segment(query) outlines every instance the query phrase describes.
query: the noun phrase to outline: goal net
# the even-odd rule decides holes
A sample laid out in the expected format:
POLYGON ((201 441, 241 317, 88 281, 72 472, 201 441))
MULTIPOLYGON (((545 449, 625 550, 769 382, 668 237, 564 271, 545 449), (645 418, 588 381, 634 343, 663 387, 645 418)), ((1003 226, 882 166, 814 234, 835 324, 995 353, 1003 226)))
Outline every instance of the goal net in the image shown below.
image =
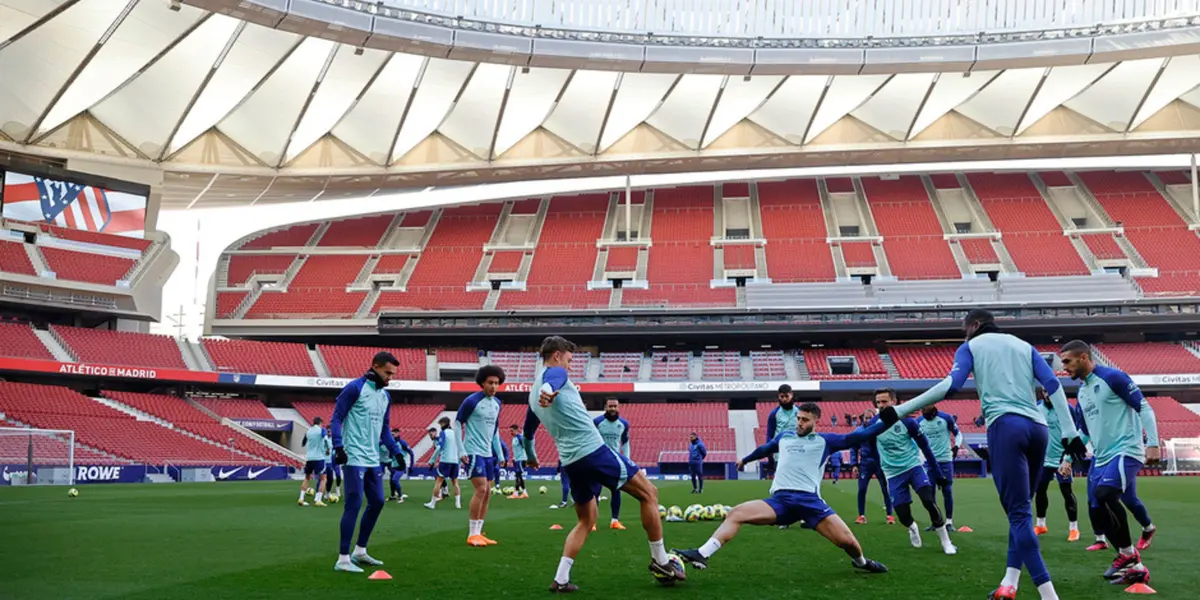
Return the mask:
POLYGON ((0 485, 70 485, 74 483, 74 461, 75 431, 0 427, 0 485))
POLYGON ((1163 458, 1167 465, 1166 474, 1177 475, 1200 474, 1200 438, 1178 438, 1165 441, 1165 450, 1163 458))

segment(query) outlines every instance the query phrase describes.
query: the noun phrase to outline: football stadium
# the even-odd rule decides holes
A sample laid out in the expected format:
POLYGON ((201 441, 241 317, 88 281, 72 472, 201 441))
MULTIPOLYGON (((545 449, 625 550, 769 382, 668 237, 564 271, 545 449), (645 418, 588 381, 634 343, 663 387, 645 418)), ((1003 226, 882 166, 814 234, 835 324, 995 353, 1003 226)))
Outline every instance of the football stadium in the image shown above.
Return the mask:
POLYGON ((875 0, 0 0, 0 599, 524 597, 571 592, 585 597, 1077 599, 1149 594, 1194 599, 1200 578, 1186 565, 1200 534, 1200 202, 1200 0, 875 0))

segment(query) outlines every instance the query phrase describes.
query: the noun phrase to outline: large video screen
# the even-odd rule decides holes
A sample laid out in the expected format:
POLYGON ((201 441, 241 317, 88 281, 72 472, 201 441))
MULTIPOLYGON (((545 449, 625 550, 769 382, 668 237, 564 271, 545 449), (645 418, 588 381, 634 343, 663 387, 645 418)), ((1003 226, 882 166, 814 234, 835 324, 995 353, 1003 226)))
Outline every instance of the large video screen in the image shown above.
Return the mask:
MULTIPOLYGON (((87 178, 71 179, 8 171, 3 173, 2 216, 7 219, 47 223, 67 228, 134 237, 144 237, 148 192, 139 193, 109 189, 114 185, 91 185, 83 183, 87 178)), ((144 187, 130 184, 130 188, 144 187)))

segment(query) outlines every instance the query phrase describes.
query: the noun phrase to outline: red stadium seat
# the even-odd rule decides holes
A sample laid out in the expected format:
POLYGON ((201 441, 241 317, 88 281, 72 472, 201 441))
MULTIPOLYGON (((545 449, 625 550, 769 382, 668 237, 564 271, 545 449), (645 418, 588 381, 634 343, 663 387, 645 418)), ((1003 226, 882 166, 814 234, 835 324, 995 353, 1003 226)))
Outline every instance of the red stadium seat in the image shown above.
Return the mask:
POLYGON ((14 323, 0 323, 0 356, 27 358, 46 360, 54 360, 53 356, 34 332, 33 328, 26 324, 14 323))
MULTIPOLYGON (((884 238, 884 248, 892 275, 900 279, 955 279, 961 274, 947 243, 943 238, 943 230, 923 183, 918 176, 904 176, 894 180, 886 180, 875 177, 862 177, 863 187, 877 230, 884 238)), ((846 266, 851 266, 848 258, 846 266)))
POLYGON ((62 280, 77 281, 111 286, 128 275, 136 264, 136 260, 42 246, 40 250, 45 258, 47 267, 56 274, 57 278, 62 280))
POLYGON ((286 375, 312 377, 317 375, 312 360, 303 344, 241 340, 227 340, 204 338, 202 344, 217 371, 246 373, 286 375))
POLYGON ((774 282, 834 281, 836 276, 831 252, 826 241, 827 231, 816 180, 794 180, 778 182, 762 182, 757 184, 764 237, 768 240, 766 251, 768 275, 774 282))
POLYGON ((971 173, 966 177, 995 227, 1003 233, 1003 242, 1019 270, 1029 276, 1086 275, 1090 272, 1068 239, 1063 236, 1061 226, 1028 175, 1020 173, 971 173))
POLYGON ((81 362, 156 368, 188 369, 176 341, 169 336, 116 331, 58 326, 51 326, 51 330, 63 343, 66 348, 81 362))

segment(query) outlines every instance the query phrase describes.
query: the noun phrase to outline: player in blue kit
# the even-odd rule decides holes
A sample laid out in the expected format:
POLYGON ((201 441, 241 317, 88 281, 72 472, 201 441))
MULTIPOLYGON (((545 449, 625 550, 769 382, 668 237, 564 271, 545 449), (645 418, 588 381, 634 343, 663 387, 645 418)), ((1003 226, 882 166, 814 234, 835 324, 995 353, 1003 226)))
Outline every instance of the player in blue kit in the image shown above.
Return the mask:
POLYGON ((386 467, 389 473, 390 493, 389 500, 394 500, 398 503, 403 503, 407 496, 402 490, 401 478, 411 465, 415 464, 415 456, 406 441, 401 438, 399 429, 393 428, 390 432, 401 450, 401 454, 391 454, 387 447, 381 443, 380 447, 381 455, 380 454, 381 465, 386 467))
POLYGON ((528 495, 525 482, 525 474, 527 458, 524 449, 524 439, 520 432, 520 427, 513 423, 510 427, 512 452, 511 460, 515 479, 515 492, 508 498, 515 499, 527 499, 528 495))
POLYGON ((1140 552, 1134 547, 1125 507, 1149 522, 1149 517, 1136 493, 1136 476, 1147 460, 1156 461, 1160 458, 1158 434, 1154 412, 1135 383, 1122 371, 1093 363, 1090 345, 1078 340, 1073 340, 1064 345, 1060 354, 1064 370, 1080 383, 1077 399, 1084 416, 1084 433, 1089 436, 1094 450, 1093 462, 1088 477, 1089 511, 1094 523, 1117 548, 1118 554, 1104 574, 1104 578, 1128 584, 1149 581, 1149 572, 1141 562, 1140 552), (1143 442, 1143 429, 1147 439, 1143 442))
POLYGON ((890 418, 909 413, 935 403, 960 390, 973 372, 985 423, 994 482, 1010 524, 1007 568, 999 587, 990 594, 991 599, 1015 599, 1022 567, 1027 568, 1042 600, 1057 600, 1058 596, 1041 554, 1037 537, 1033 531, 1032 502, 1033 490, 1045 459, 1049 434, 1046 419, 1034 400, 1034 387, 1040 383, 1051 397, 1055 414, 1061 426, 1065 451, 1080 460, 1086 455, 1086 448, 1073 423, 1062 386, 1047 362, 1033 346, 1014 336, 1000 332, 990 312, 974 308, 964 318, 963 325, 966 341, 956 350, 953 368, 948 376, 924 393, 896 408, 890 418))
POLYGON ((1046 395, 1044 388, 1039 387, 1036 391, 1039 406, 1047 421, 1049 429, 1049 441, 1042 471, 1035 492, 1036 521, 1034 530, 1036 535, 1046 535, 1049 531, 1046 520, 1049 502, 1048 491, 1051 481, 1057 480, 1069 522, 1068 542, 1078 541, 1080 537, 1077 521, 1078 517, 1077 500, 1074 494, 1072 473, 1073 459, 1063 451, 1061 440, 1061 429, 1057 420, 1054 416, 1050 398, 1046 395))
POLYGON ((436 469, 435 482, 431 501, 422 506, 432 510, 436 508, 436 503, 443 498, 443 487, 453 485, 456 509, 461 509, 461 492, 458 481, 459 475, 459 441, 456 434, 451 428, 451 420, 446 417, 441 417, 438 421, 439 428, 429 428, 429 434, 435 445, 435 450, 430 460, 430 466, 436 469))
POLYGON ((832 453, 829 458, 829 467, 833 484, 837 484, 840 478, 843 463, 842 452, 838 451, 832 453))
POLYGON ((820 534, 849 555, 855 568, 874 573, 887 573, 887 568, 878 562, 865 558, 861 546, 846 524, 819 495, 826 463, 831 454, 867 441, 885 430, 886 426, 882 421, 847 435, 814 432, 822 412, 816 403, 809 402, 798 406, 798 423, 795 429, 787 429, 737 462, 739 470, 747 463, 778 453, 779 459, 769 498, 745 502, 735 507, 708 541, 697 549, 671 550, 696 569, 707 569, 709 559, 736 536, 742 525, 787 525, 798 522, 820 534))
POLYGON ((564 473, 569 476, 578 522, 568 534, 550 592, 569 593, 580 589, 570 582, 570 571, 588 535, 594 528, 597 515, 596 500, 603 488, 625 492, 639 501, 642 524, 647 534, 651 552, 650 571, 658 580, 666 582, 684 581, 687 577, 681 566, 668 558, 659 515, 657 490, 636 465, 627 458, 607 447, 588 412, 577 387, 569 380, 568 371, 576 346, 562 337, 552 336, 542 342, 540 353, 545 368, 536 375, 523 430, 530 467, 537 468, 534 440, 537 428, 544 424, 559 452, 564 473))
MULTIPOLYGON (((795 430, 798 409, 795 407, 793 390, 789 384, 783 384, 778 387, 777 394, 778 406, 774 407, 768 415, 766 427, 764 431, 764 443, 772 440, 782 432, 795 430)), ((764 474, 769 475, 774 473, 777 457, 773 454, 767 458, 767 467, 764 474)))
MULTIPOLYGON (((945 554, 952 555, 957 553, 957 548, 951 543, 947 524, 935 500, 935 492, 929 476, 940 485, 944 484, 945 476, 938 461, 915 419, 907 418, 891 424, 869 443, 873 443, 886 479, 895 510, 901 524, 907 528, 913 548, 923 546, 920 531, 913 518, 911 509, 912 501, 910 490, 915 493, 929 515, 945 554), (927 470, 921 463, 922 454, 929 466, 927 470)), ((886 388, 875 391, 875 405, 882 413, 874 419, 886 421, 885 414, 893 414, 896 397, 894 390, 886 388)))
MULTIPOLYGON (((611 398, 606 400, 604 414, 596 417, 594 422, 603 439, 606 446, 630 459, 630 426, 628 421, 619 414, 619 399, 611 398)), ((621 495, 620 491, 614 491, 611 503, 611 514, 610 529, 625 530, 626 528, 619 520, 621 501, 621 495)))
POLYGON ((330 441, 327 445, 325 464, 326 488, 331 498, 340 497, 342 492, 343 482, 341 465, 337 464, 333 459, 332 452, 332 445, 330 441))
MULTIPOLYGON (((867 496, 871 479, 875 478, 879 483, 884 503, 888 525, 894 524, 893 507, 886 480, 878 460, 878 456, 873 445, 866 443, 861 443, 851 448, 851 460, 858 483, 857 496, 858 517, 854 523, 859 524, 866 524, 868 520, 865 514, 867 496)), ((866 423, 875 416, 874 409, 868 409, 861 415, 858 430, 864 429, 866 423)))
POLYGON ((506 377, 504 371, 496 365, 486 365, 477 370, 475 380, 481 391, 471 394, 459 408, 456 418, 462 438, 459 450, 461 461, 471 481, 474 492, 470 502, 468 545, 475 547, 483 547, 497 543, 481 535, 490 501, 490 489, 496 462, 504 454, 498 430, 501 401, 495 396, 506 377))
POLYGON ((325 475, 325 459, 329 449, 328 441, 321 417, 314 417, 312 425, 306 432, 301 442, 306 448, 306 459, 303 478, 298 502, 298 506, 310 506, 305 499, 310 480, 317 489, 315 496, 315 506, 324 507, 323 496, 327 483, 325 475))
MULTIPOLYGON (((938 487, 942 490, 945 510, 945 516, 948 532, 953 530, 954 501, 953 496, 954 470, 954 460, 963 442, 963 438, 954 418, 949 414, 939 411, 935 404, 922 408, 922 418, 917 421, 921 431, 928 441, 941 470, 943 483, 939 483, 938 487)), ((936 474, 929 472, 930 479, 937 481, 936 474)), ((925 531, 932 531, 934 526, 930 525, 925 531)), ((933 466, 926 463, 927 470, 933 466)))
POLYGON ((502 493, 500 482, 501 482, 502 474, 501 468, 509 463, 510 459, 510 452, 508 447, 501 438, 499 445, 500 455, 496 456, 492 466, 491 475, 490 479, 492 483, 492 493, 502 493))
POLYGON ((689 472, 693 488, 692 493, 699 494, 703 492, 704 478, 703 463, 707 455, 707 448, 696 432, 691 432, 689 436, 689 442, 688 451, 689 455, 688 462, 689 472))
POLYGON ((346 496, 340 526, 340 550, 334 570, 361 573, 360 565, 380 566, 384 563, 368 555, 366 547, 384 503, 383 471, 379 464, 378 444, 383 443, 394 455, 402 452, 390 432, 389 421, 390 399, 386 387, 398 370, 399 361, 389 352, 379 352, 374 356, 368 373, 347 384, 338 395, 330 425, 335 462, 344 466, 346 496), (367 506, 362 518, 357 542, 351 554, 350 547, 359 513, 365 497, 367 506))

